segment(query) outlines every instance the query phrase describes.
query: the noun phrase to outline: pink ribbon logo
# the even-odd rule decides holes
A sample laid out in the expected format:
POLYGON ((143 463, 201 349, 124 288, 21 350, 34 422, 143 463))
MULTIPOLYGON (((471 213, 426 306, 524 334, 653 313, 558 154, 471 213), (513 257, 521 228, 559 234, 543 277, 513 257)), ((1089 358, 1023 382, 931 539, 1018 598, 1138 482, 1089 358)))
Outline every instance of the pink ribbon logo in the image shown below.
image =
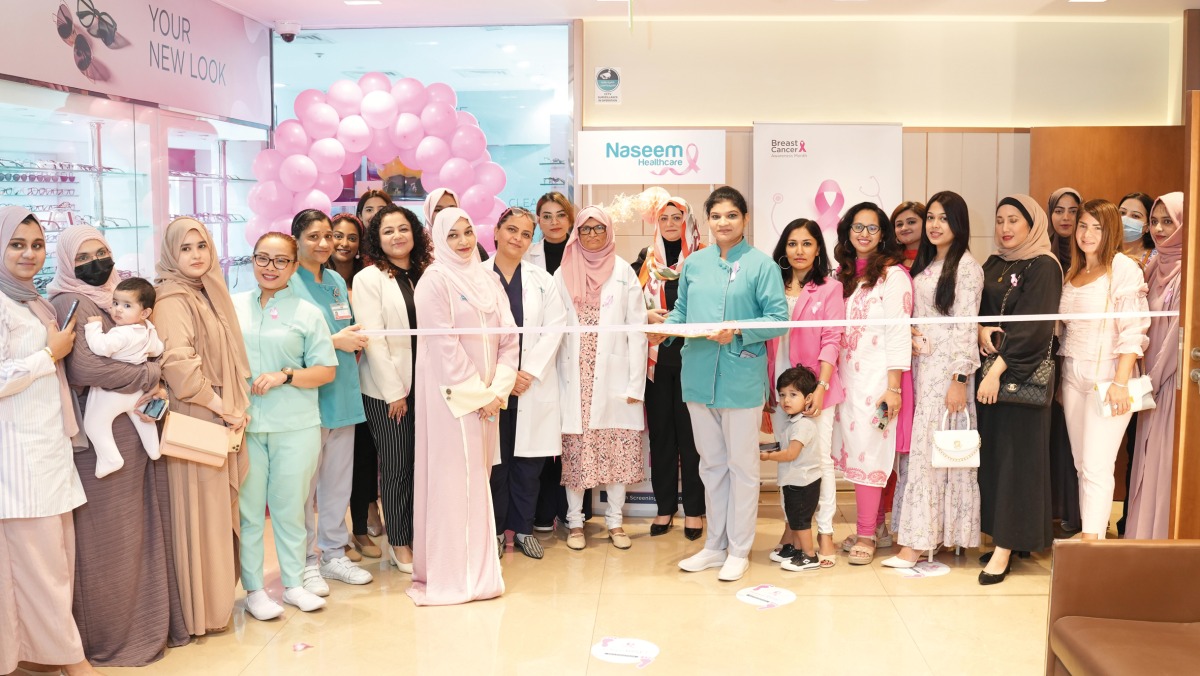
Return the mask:
POLYGON ((818 214, 816 220, 823 232, 836 230, 841 210, 846 202, 839 184, 834 179, 827 179, 820 184, 814 199, 814 204, 818 214), (824 193, 831 192, 836 193, 832 204, 830 204, 824 193))
POLYGON ((695 143, 690 143, 686 149, 686 158, 688 162, 688 166, 682 170, 678 170, 672 167, 665 167, 659 170, 650 172, 654 175, 661 176, 670 173, 676 175, 684 175, 688 173, 695 173, 700 171, 700 167, 697 163, 698 157, 698 148, 695 143))

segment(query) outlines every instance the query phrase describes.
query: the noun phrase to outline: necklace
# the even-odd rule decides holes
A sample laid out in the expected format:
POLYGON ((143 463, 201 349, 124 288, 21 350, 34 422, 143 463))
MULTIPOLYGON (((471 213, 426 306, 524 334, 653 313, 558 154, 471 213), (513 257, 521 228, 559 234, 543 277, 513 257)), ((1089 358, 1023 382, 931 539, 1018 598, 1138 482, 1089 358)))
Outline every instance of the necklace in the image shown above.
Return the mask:
POLYGON ((1013 261, 1002 271, 1001 275, 999 275, 997 279, 997 283, 1002 283, 1005 276, 1013 266, 1014 266, 1021 261, 1013 261))

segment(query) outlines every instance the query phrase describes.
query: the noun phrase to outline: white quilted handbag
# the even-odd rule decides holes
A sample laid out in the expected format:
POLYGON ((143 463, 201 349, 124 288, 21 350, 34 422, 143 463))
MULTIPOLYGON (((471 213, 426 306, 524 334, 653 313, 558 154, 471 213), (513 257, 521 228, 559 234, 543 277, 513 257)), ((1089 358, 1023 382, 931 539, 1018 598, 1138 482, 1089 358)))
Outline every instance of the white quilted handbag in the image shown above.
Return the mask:
MULTIPOLYGON (((981 439, 977 429, 952 429, 948 410, 943 416, 941 428, 933 433, 932 467, 954 469, 961 468, 978 468, 980 464, 980 453, 981 439)), ((967 422, 969 426, 969 416, 967 422)))

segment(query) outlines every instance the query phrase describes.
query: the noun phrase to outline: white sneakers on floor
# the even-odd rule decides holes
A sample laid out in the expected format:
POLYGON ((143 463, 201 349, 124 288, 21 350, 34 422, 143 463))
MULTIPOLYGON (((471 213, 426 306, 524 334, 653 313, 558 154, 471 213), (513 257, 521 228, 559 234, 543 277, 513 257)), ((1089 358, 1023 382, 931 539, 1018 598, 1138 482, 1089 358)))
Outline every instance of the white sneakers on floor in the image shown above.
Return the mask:
POLYGON ((256 619, 262 621, 268 621, 276 618, 283 614, 284 610, 283 607, 276 603, 265 591, 260 589, 249 593, 246 598, 245 603, 246 610, 256 619))
POLYGON ((310 592, 303 587, 292 587, 285 589, 283 596, 283 601, 298 608, 304 612, 310 612, 322 608, 326 605, 326 600, 310 592))
POLYGON ((689 572, 698 572, 710 568, 722 567, 726 560, 727 556, 726 551, 703 549, 698 553, 690 557, 679 562, 679 567, 683 570, 689 572))
POLYGON ((330 594, 330 590, 327 584, 323 579, 320 567, 316 565, 308 565, 303 569, 302 578, 302 586, 309 592, 319 597, 325 597, 330 594))
POLYGON ((718 579, 724 581, 735 581, 740 579, 745 573, 749 565, 748 557, 742 557, 728 556, 725 560, 718 575, 718 579))
MULTIPOLYGON (((320 576, 327 579, 333 579, 347 584, 358 585, 368 584, 374 580, 372 574, 353 563, 347 557, 343 556, 321 564, 319 571, 320 576)), ((328 595, 328 591, 326 586, 326 594, 316 594, 320 596, 328 595)), ((308 590, 317 593, 313 589, 308 590)))

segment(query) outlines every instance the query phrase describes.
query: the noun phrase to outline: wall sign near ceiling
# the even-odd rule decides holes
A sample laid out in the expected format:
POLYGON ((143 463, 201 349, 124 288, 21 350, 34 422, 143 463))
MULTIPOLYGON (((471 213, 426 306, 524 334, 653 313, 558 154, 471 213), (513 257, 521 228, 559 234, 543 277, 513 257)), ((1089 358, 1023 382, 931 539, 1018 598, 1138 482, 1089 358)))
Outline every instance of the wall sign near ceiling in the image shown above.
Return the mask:
POLYGON ((595 104, 621 104, 621 77, 620 68, 612 67, 597 67, 595 79, 595 104))

